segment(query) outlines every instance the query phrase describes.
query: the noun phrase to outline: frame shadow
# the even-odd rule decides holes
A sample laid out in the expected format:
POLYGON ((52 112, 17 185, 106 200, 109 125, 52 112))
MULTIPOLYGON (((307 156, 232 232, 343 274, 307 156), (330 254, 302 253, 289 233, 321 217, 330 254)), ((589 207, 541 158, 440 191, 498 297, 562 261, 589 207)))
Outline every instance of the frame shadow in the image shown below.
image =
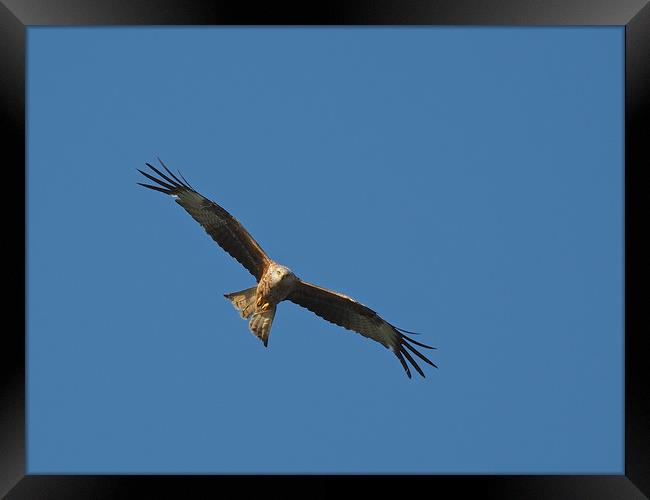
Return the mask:
POLYGON ((22 329, 5 326, 0 381, 0 495, 8 499, 37 498, 141 498, 137 491, 147 491, 146 496, 174 497, 202 489, 236 485, 241 496, 256 488, 286 487, 287 477, 299 492, 318 484, 320 490, 336 492, 352 483, 382 488, 401 479, 408 479, 410 489, 418 486, 454 489, 454 495, 472 495, 498 499, 538 498, 633 499, 650 497, 650 367, 645 358, 641 313, 639 261, 643 252, 640 235, 641 171, 650 165, 648 104, 650 100, 650 3, 646 0, 629 0, 608 3, 596 0, 566 0, 562 2, 541 2, 533 0, 498 0, 488 4, 483 0, 398 1, 382 0, 348 3, 316 3, 296 9, 274 4, 273 9, 255 10, 244 4, 173 0, 129 2, 125 0, 2 0, 0 7, 0 88, 5 118, 3 149, 10 152, 11 186, 22 196, 23 218, 17 237, 23 245, 12 245, 25 271, 21 279, 8 272, 21 293, 8 293, 10 311, 23 311, 22 329), (26 164, 25 107, 26 27, 38 26, 117 25, 335 25, 612 26, 625 27, 625 236, 625 475, 531 475, 373 476, 275 476, 53 475, 31 475, 26 473, 25 368, 25 338, 27 330, 26 290, 26 164))

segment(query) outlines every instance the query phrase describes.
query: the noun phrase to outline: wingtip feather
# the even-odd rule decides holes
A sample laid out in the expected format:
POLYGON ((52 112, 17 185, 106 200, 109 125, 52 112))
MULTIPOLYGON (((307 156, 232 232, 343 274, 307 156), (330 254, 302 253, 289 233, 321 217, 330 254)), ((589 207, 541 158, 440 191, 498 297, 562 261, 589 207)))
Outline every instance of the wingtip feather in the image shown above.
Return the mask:
POLYGON ((435 364, 421 353, 418 351, 413 347, 406 342, 402 342, 402 347, 405 347, 420 358, 421 359, 430 365, 435 367, 435 364))
POLYGON ((398 350, 393 350, 394 353, 399 360, 409 379, 413 378, 412 377, 411 372, 400 351, 398 350))
POLYGON ((138 182, 137 184, 144 187, 160 192, 164 194, 169 195, 171 194, 169 190, 160 187, 147 184, 141 183, 138 182))
POLYGON ((437 350, 437 348, 436 347, 427 345, 417 341, 403 334, 400 334, 400 337, 414 344, 427 349, 437 350))
POLYGON ((423 371, 419 366, 412 356, 410 355, 408 351, 401 346, 400 345, 400 350, 405 357, 406 355, 406 357, 411 364, 422 377, 425 378, 426 376, 423 371))
POLYGON ((190 187, 185 185, 182 181, 175 176, 163 162, 159 157, 157 157, 158 161, 167 172, 168 174, 172 176, 175 181, 179 184, 184 187, 190 187))
MULTIPOLYGON (((158 169, 148 162, 144 164, 146 165, 175 188, 179 188, 183 187, 182 183, 179 183, 174 180, 170 178, 158 169)), ((161 181, 156 181, 159 182, 161 181)))

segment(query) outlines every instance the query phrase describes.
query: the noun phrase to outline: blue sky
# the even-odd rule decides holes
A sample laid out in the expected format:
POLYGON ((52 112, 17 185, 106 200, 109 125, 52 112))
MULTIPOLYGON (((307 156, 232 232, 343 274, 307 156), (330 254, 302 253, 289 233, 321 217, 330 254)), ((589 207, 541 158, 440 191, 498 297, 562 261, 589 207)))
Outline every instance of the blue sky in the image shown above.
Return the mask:
POLYGON ((386 472, 451 473, 623 473, 623 28, 28 28, 28 473, 81 473, 386 472), (354 297, 396 325, 423 333, 417 339, 436 346, 426 378, 407 379, 397 359, 379 344, 331 324, 288 302, 280 305, 266 350, 221 294, 253 286, 250 274, 220 249, 172 199, 136 186, 142 180, 136 169, 158 156, 240 220, 272 258, 291 267, 299 277, 354 297))

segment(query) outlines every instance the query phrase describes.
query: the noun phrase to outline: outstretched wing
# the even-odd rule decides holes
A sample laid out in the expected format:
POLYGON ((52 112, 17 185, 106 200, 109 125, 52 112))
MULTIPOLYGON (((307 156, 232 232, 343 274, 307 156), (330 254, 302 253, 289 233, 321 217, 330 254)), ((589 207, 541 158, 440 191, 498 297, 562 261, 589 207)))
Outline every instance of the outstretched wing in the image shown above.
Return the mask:
POLYGON ((158 178, 139 169, 137 170, 159 186, 139 183, 137 184, 171 196, 201 225, 214 241, 240 263, 259 281, 270 261, 267 255, 239 221, 220 206, 194 190, 180 173, 182 180, 175 176, 159 159, 162 166, 170 176, 166 175, 148 163, 145 164, 161 178, 158 178))
POLYGON ((394 353, 401 363, 408 377, 411 378, 411 372, 405 358, 409 361, 422 377, 426 376, 409 352, 413 353, 425 362, 437 368, 438 367, 416 349, 414 345, 429 349, 435 348, 418 342, 405 335, 402 330, 392 325, 380 317, 376 312, 347 296, 306 282, 300 281, 293 292, 289 295, 287 299, 313 312, 326 320, 379 342, 394 353))

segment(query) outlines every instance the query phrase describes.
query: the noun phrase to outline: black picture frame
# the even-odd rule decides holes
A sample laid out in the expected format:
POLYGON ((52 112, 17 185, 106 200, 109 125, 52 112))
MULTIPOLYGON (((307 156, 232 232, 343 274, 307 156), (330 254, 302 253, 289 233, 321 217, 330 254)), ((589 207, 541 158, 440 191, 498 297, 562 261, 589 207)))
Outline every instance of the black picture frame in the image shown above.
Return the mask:
MULTIPOLYGON (((408 476, 409 490, 415 492, 423 485, 425 494, 435 494, 445 487, 453 488, 455 497, 470 494, 491 498, 605 498, 628 499, 650 496, 650 382, 645 361, 640 297, 637 291, 640 279, 641 229, 639 213, 642 168, 650 166, 648 113, 650 72, 650 5, 647 0, 623 0, 611 3, 605 0, 496 0, 382 0, 344 3, 318 2, 290 8, 270 3, 263 10, 241 2, 220 3, 183 0, 134 1, 122 0, 1 0, 0 5, 0 86, 4 115, 3 150, 10 153, 5 169, 9 174, 10 191, 19 193, 26 209, 25 172, 25 84, 26 28, 30 26, 113 25, 370 25, 611 26, 625 26, 625 351, 625 475, 408 476)), ((246 496, 252 486, 266 488, 278 484, 279 476, 256 476, 253 482, 249 476, 151 476, 27 475, 25 432, 25 335, 27 330, 26 299, 27 274, 26 247, 12 244, 25 272, 20 280, 5 260, 5 282, 10 311, 22 311, 22 329, 5 321, 0 369, 0 494, 9 499, 35 498, 122 498, 136 496, 132 492, 146 488, 150 497, 185 496, 188 489, 237 485, 239 496, 246 496), (15 274, 16 286, 11 286, 15 274)), ((395 476, 373 476, 357 479, 380 488, 395 476)), ((320 489, 336 479, 301 476, 301 481, 318 482, 320 489)), ((15 236, 26 245, 25 211, 15 236)), ((19 212, 17 203, 5 204, 5 214, 19 212)))

